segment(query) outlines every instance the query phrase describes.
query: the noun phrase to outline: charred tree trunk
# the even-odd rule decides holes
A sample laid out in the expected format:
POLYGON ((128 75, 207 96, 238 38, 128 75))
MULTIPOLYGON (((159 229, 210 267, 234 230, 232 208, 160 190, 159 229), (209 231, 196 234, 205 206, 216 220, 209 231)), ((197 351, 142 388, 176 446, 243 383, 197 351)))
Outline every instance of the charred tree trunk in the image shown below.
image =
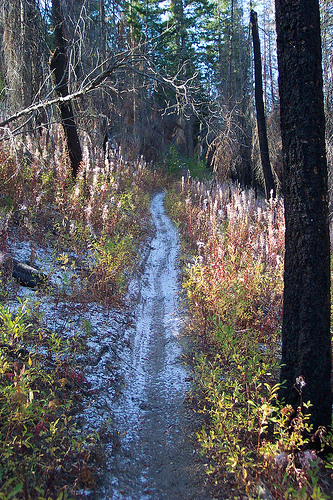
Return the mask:
POLYGON ((267 135, 266 123, 263 96, 262 73, 262 68, 260 48, 260 43, 258 30, 257 15, 255 11, 251 10, 250 18, 252 27, 253 46, 254 54, 255 80, 255 100, 257 119, 260 152, 265 188, 266 199, 269 199, 272 191, 275 197, 275 185, 270 162, 267 135))
MULTIPOLYGON (((69 96, 68 87, 68 71, 66 51, 63 29, 63 18, 60 4, 60 0, 53 0, 52 5, 52 14, 54 26, 55 50, 51 59, 51 70, 54 76, 56 87, 56 92, 58 96, 63 97, 69 96)), ((72 105, 70 101, 59 103, 61 119, 65 134, 72 173, 73 178, 76 178, 82 158, 82 152, 78 136, 72 105)))
POLYGON ((284 168, 283 188, 286 226, 285 249, 284 302, 282 337, 281 399, 295 408, 301 404, 299 391, 304 401, 311 401, 311 421, 315 429, 321 426, 330 427, 332 408, 331 368, 330 301, 330 252, 328 206, 327 165, 325 147, 325 122, 323 100, 323 86, 321 60, 320 19, 318 0, 302 0, 295 3, 288 0, 276 0, 276 12, 281 126, 284 168), (304 377, 306 386, 299 377, 304 377))

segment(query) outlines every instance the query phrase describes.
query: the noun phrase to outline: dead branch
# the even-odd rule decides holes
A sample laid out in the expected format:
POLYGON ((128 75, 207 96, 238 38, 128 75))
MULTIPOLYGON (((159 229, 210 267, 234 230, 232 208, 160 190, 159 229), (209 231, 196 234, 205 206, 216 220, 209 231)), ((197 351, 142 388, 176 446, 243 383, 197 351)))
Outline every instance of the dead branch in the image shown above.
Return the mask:
MULTIPOLYGON (((80 89, 64 97, 59 97, 51 99, 45 99, 22 110, 9 117, 1 122, 0 123, 0 127, 3 127, 16 120, 31 113, 33 113, 43 108, 73 100, 86 94, 94 90, 98 87, 117 69, 125 65, 129 57, 129 53, 121 54, 121 57, 114 60, 108 65, 107 69, 100 74, 90 82, 85 85, 80 87, 80 89)), ((117 88, 109 87, 115 92, 117 92, 117 88)))

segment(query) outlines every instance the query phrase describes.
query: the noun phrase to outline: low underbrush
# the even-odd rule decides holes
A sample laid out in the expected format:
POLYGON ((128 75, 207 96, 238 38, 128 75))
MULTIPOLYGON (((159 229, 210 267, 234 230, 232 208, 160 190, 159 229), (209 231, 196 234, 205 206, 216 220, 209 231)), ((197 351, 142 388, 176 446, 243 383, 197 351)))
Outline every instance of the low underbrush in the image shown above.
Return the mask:
POLYGON ((28 300, 21 302, 14 313, 8 305, 0 307, 1 334, 0 357, 0 430, 1 434, 0 457, 0 498, 23 498, 27 499, 40 498, 68 498, 69 493, 74 495, 79 490, 92 487, 96 480, 96 473, 102 454, 98 433, 84 434, 77 428, 71 418, 79 411, 83 398, 82 391, 85 380, 83 369, 76 361, 76 355, 84 350, 84 340, 75 336, 71 339, 65 339, 60 335, 47 331, 40 321, 37 301, 31 302, 31 310, 28 300))
MULTIPOLYGON (((332 485, 329 471, 333 464, 332 457, 320 458, 320 452, 313 451, 309 445, 311 434, 308 423, 310 409, 302 399, 302 389, 304 382, 301 378, 294 382, 300 396, 300 406, 296 413, 289 406, 283 407, 278 400, 282 309, 284 233, 283 205, 281 200, 258 201, 252 191, 244 191, 233 185, 207 187, 201 182, 184 180, 169 190, 166 201, 169 212, 180 229, 183 242, 183 284, 193 320, 190 326, 191 334, 196 342, 192 358, 194 378, 193 401, 204 422, 201 430, 197 435, 203 454, 209 459, 207 471, 216 487, 216 497, 228 489, 230 498, 303 499, 323 499, 332 497, 332 485)), ((319 438, 323 446, 330 447, 331 437, 320 434, 319 438)))
POLYGON ((29 260, 32 265, 37 257, 35 250, 36 245, 51 246, 57 254, 58 261, 80 274, 81 289, 76 292, 83 297, 89 294, 90 300, 119 301, 125 293, 127 278, 136 262, 140 245, 145 239, 149 230, 149 218, 148 213, 150 194, 161 181, 157 173, 149 168, 143 161, 127 162, 121 158, 115 159, 106 165, 102 162, 90 168, 83 168, 74 184, 60 159, 57 165, 45 167, 36 161, 21 165, 4 151, 0 151, 0 184, 2 188, 0 200, 1 248, 2 253, 12 246, 13 241, 28 241, 32 243, 29 260))
POLYGON ((149 202, 151 194, 162 182, 161 178, 142 161, 129 162, 117 157, 105 163, 101 161, 92 166, 85 165, 74 184, 68 174, 65 159, 59 152, 53 165, 44 165, 38 158, 20 161, 8 151, 0 150, 0 237, 1 275, 0 338, 0 498, 16 500, 81 498, 97 485, 104 458, 104 449, 100 438, 105 430, 103 425, 93 431, 84 428, 76 417, 92 396, 85 375, 85 360, 88 354, 87 345, 93 326, 76 312, 80 309, 88 311, 92 304, 122 308, 129 278, 138 260, 140 248, 150 234, 149 202), (23 261, 41 272, 45 279, 42 286, 28 290, 14 280, 5 264, 8 256, 23 261))

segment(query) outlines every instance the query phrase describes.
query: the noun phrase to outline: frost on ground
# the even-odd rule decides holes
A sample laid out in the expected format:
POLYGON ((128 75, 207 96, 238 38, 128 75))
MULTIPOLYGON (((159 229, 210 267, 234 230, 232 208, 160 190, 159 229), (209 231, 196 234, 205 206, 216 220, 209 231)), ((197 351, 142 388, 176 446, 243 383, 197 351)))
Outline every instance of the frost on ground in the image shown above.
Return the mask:
MULTIPOLYGON (((71 286, 76 286, 75 265, 65 270, 60 260, 51 249, 33 248, 38 257, 36 266, 47 275, 51 284, 60 293, 40 295, 33 290, 17 286, 16 294, 37 307, 47 330, 66 337, 86 336, 88 349, 77 356, 76 362, 81 366, 86 381, 85 398, 75 418, 78 428, 87 433, 98 432, 106 447, 106 469, 99 488, 95 491, 87 490, 77 493, 97 499, 124 500, 177 500, 210 498, 205 489, 205 473, 200 459, 193 451, 190 436, 193 426, 193 418, 185 403, 188 374, 180 359, 182 349, 179 336, 182 328, 182 312, 179 299, 180 289, 178 262, 179 243, 177 230, 165 212, 163 203, 164 193, 158 193, 153 198, 150 209, 154 227, 154 234, 142 265, 142 270, 132 282, 129 288, 127 310, 115 309, 87 300, 77 302, 68 300, 71 286)), ((13 257, 22 262, 30 259, 32 250, 29 242, 11 240, 11 252, 13 257)), ((68 255, 75 263, 76 255, 68 255)))
POLYGON ((117 439, 108 445, 109 454, 103 488, 96 498, 118 500, 128 499, 137 500, 155 500, 164 499, 173 500, 210 498, 203 489, 205 482, 202 465, 193 452, 189 436, 192 423, 191 417, 183 404, 188 386, 186 381, 187 373, 180 360, 181 350, 179 336, 182 323, 179 299, 180 287, 177 263, 179 248, 178 235, 174 226, 165 213, 163 203, 164 193, 159 193, 154 197, 150 208, 155 228, 155 235, 151 242, 150 252, 146 261, 143 274, 137 284, 138 301, 135 308, 133 325, 125 330, 125 338, 128 348, 122 352, 122 367, 124 372, 125 386, 121 396, 112 409, 113 424, 117 430, 117 439))

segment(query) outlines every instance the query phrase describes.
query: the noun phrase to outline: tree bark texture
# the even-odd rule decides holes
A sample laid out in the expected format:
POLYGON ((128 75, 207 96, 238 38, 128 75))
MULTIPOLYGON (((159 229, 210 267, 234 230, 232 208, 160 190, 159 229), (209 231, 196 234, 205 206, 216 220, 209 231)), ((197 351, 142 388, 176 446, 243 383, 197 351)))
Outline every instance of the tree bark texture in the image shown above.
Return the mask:
POLYGON ((266 199, 270 199, 272 190, 275 197, 275 185, 270 162, 265 114, 263 98, 262 69, 259 34, 258 29, 257 15, 255 11, 251 9, 250 19, 252 27, 253 48, 254 56, 255 80, 255 100, 257 119, 259 142, 261 161, 264 179, 266 199))
POLYGON ((11 113, 30 105, 41 91, 47 68, 47 63, 44 51, 46 46, 45 41, 43 25, 39 10, 35 0, 12 0, 0 2, 0 49, 3 66, 3 70, 7 86, 6 97, 6 107, 11 113))
POLYGON ((280 395, 283 400, 296 408, 300 403, 300 396, 294 385, 298 376, 304 377, 306 385, 302 390, 302 400, 311 402, 311 420, 315 429, 321 426, 330 426, 332 409, 331 371, 330 300, 330 255, 328 203, 327 168, 325 145, 325 125, 322 84, 320 21, 318 0, 300 0, 293 2, 286 0, 276 0, 276 12, 281 122, 284 167, 283 186, 286 228, 285 246, 284 307, 283 313, 281 382, 286 381, 280 395))
MULTIPOLYGON (((99 18, 100 28, 100 58, 102 63, 105 63, 104 62, 106 58, 106 36, 105 15, 105 5, 104 0, 99 0, 99 12, 100 20, 99 18)), ((104 71, 104 64, 103 64, 102 68, 104 71)))
MULTIPOLYGON (((56 91, 58 96, 63 98, 69 95, 68 86, 68 71, 66 51, 65 41, 63 31, 63 18, 61 10, 60 0, 52 0, 52 14, 54 26, 55 50, 51 59, 51 70, 53 73, 56 85, 56 91)), ((66 101, 59 103, 62 124, 64 129, 72 173, 73 178, 76 178, 82 159, 82 152, 77 131, 72 105, 70 101, 66 101)))

